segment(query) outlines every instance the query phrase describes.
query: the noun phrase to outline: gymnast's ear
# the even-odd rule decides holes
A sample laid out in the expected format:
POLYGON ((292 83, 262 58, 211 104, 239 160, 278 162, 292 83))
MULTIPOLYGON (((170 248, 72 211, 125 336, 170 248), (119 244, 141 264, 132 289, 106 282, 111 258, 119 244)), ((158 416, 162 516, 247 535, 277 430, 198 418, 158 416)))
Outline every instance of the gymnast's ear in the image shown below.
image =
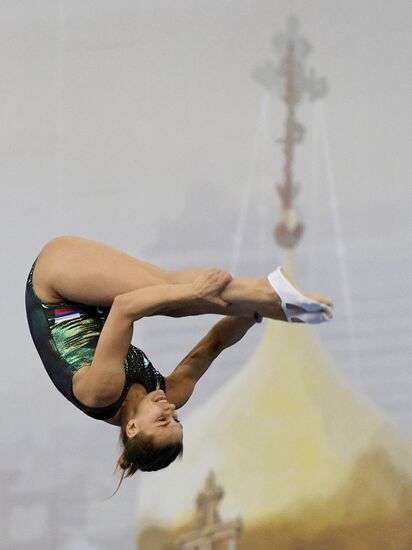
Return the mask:
POLYGON ((128 438, 134 438, 140 431, 138 424, 135 419, 132 419, 127 422, 125 429, 125 432, 128 438))

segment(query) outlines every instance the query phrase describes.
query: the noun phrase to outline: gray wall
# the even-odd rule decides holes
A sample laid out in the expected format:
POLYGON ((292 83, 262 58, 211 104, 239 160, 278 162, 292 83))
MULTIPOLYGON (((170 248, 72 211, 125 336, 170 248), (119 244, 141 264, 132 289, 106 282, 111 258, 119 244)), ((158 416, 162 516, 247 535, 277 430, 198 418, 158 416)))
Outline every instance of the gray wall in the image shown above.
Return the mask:
MULTIPOLYGON (((337 315, 332 325, 315 330, 342 375, 382 409, 408 436, 412 435, 412 376, 410 371, 412 286, 412 225, 409 174, 412 71, 410 62, 412 10, 410 2, 314 0, 280 2, 235 0, 96 1, 3 0, 0 6, 1 125, 0 130, 1 171, 2 307, 2 405, 0 474, 2 481, 0 549, 134 549, 137 479, 126 482, 117 496, 106 502, 116 484, 112 471, 118 454, 116 429, 85 417, 62 399, 45 375, 28 334, 23 306, 23 290, 28 268, 44 242, 57 234, 75 234, 101 240, 170 269, 196 265, 220 265, 242 275, 261 276, 281 261, 282 253, 272 240, 272 229, 280 210, 273 184, 280 181, 283 158, 275 140, 283 133, 284 107, 275 95, 269 95, 251 76, 254 67, 273 57, 272 35, 285 29, 287 17, 294 12, 314 49, 306 62, 329 80, 329 95, 319 103, 302 103, 297 116, 306 127, 306 141, 296 152, 295 172, 303 187, 297 201, 307 228, 295 257, 297 278, 303 287, 317 289, 335 298, 337 315)), ((166 375, 212 322, 211 318, 188 320, 151 319, 140 322, 134 338, 166 375)), ((235 350, 231 350, 207 376, 187 411, 221 385, 252 352, 260 336, 257 331, 235 350)))

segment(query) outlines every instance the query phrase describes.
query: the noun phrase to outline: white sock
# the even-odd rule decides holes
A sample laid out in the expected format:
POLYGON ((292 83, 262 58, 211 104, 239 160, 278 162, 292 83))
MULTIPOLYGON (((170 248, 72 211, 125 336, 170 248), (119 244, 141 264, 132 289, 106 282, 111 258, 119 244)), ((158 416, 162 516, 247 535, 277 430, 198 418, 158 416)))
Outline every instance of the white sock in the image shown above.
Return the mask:
POLYGON ((300 322, 316 324, 328 321, 332 316, 332 310, 326 305, 307 297, 297 290, 287 279, 282 272, 281 267, 279 267, 267 276, 272 287, 279 296, 281 300, 281 305, 288 322, 300 322), (298 312, 289 306, 295 306, 302 308, 303 312, 298 312))

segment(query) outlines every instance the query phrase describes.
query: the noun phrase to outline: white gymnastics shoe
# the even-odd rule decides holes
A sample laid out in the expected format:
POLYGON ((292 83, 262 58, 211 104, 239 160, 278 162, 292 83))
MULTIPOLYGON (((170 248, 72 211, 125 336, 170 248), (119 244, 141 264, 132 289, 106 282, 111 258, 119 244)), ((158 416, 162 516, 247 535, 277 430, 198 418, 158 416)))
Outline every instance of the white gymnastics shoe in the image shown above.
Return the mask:
POLYGON ((312 299, 306 296, 296 289, 287 279, 282 272, 282 268, 279 267, 267 276, 268 280, 272 287, 281 299, 281 306, 288 322, 300 322, 313 324, 317 324, 328 321, 332 318, 332 308, 326 304, 312 299))

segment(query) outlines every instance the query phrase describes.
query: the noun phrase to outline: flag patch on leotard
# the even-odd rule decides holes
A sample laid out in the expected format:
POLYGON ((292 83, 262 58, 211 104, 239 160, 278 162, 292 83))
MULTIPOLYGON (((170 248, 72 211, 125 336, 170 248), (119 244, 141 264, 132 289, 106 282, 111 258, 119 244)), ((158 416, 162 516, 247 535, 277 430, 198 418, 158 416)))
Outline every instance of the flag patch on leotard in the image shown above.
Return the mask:
POLYGON ((78 310, 71 308, 64 308, 60 309, 55 309, 55 315, 54 320, 56 325, 64 321, 73 320, 79 318, 80 318, 80 313, 78 310))

